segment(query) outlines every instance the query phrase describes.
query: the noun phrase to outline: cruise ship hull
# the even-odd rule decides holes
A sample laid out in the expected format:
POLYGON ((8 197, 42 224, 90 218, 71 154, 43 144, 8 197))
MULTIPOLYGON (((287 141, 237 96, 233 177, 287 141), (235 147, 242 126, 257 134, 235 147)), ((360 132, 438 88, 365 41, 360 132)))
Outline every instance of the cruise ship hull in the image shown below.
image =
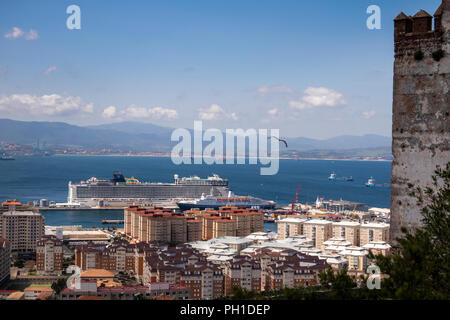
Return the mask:
POLYGON ((99 182, 95 180, 73 184, 69 181, 68 202, 69 205, 84 207, 125 207, 131 205, 149 206, 169 204, 170 203, 175 204, 177 201, 198 199, 203 194, 212 194, 218 197, 222 197, 228 195, 228 180, 222 179, 218 177, 212 180, 200 179, 189 180, 184 178, 180 179, 175 175, 175 183, 140 183, 130 184, 113 182, 113 183, 103 181, 99 182))
POLYGON ((228 206, 233 206, 245 208, 262 209, 274 209, 276 205, 272 204, 265 204, 263 205, 259 204, 237 203, 231 203, 233 202, 218 204, 205 204, 187 203, 183 203, 177 202, 177 206, 179 207, 181 211, 185 211, 193 209, 205 210, 208 209, 217 210, 221 207, 228 206))

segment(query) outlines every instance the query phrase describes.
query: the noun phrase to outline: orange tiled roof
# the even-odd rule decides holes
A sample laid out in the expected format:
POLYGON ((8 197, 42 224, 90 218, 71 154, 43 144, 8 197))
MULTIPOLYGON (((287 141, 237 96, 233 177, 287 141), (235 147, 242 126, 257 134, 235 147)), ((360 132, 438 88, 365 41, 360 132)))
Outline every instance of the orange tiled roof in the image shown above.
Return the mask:
POLYGON ((78 296, 77 300, 103 300, 103 298, 98 296, 93 296, 83 295, 79 297, 78 296))
POLYGON ((12 201, 6 201, 2 203, 2 206, 6 206, 11 205, 21 206, 22 204, 20 202, 11 200, 12 201))
POLYGON ((90 269, 81 273, 80 277, 83 278, 110 278, 114 277, 114 273, 110 271, 102 269, 90 269))
POLYGON ((32 291, 49 292, 53 292, 53 289, 49 287, 28 287, 23 290, 25 291, 32 291))

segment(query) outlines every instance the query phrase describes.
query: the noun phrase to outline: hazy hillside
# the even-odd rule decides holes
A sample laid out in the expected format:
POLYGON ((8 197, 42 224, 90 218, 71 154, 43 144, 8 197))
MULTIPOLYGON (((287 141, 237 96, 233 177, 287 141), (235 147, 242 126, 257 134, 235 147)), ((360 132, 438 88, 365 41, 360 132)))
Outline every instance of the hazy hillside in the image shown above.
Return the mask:
MULTIPOLYGON (((125 122, 96 126, 82 127, 60 122, 30 122, 0 119, 0 141, 29 145, 36 144, 37 140, 49 146, 75 146, 91 150, 106 149, 121 151, 144 152, 169 152, 175 143, 169 140, 173 129, 150 124, 134 122, 125 122)), ((366 150, 378 148, 389 150, 391 143, 391 138, 375 135, 366 135, 364 136, 341 136, 323 140, 319 140, 301 137, 295 138, 288 138, 289 149, 284 151, 304 151, 333 150, 339 151, 351 149, 353 154, 357 148, 366 150)))

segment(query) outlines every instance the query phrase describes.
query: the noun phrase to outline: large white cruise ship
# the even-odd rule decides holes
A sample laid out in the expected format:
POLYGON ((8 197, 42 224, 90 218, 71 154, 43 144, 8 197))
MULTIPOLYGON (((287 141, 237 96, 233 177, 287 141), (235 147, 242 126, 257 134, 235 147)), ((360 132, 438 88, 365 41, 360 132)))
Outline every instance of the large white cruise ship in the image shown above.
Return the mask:
POLYGON ((212 194, 215 196, 226 196, 229 192, 227 179, 223 179, 217 175, 202 179, 196 176, 179 178, 179 175, 174 175, 174 183, 141 182, 134 178, 126 178, 119 172, 113 172, 113 179, 99 179, 94 177, 87 180, 76 183, 69 182, 68 189, 68 205, 84 207, 123 207, 131 205, 151 206, 166 203, 175 203, 181 200, 186 200, 200 198, 202 194, 212 194))

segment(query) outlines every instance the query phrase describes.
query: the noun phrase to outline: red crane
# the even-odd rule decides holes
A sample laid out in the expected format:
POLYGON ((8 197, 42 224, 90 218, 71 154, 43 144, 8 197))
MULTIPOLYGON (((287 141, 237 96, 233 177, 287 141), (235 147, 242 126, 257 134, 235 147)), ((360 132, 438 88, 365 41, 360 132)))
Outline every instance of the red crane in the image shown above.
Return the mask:
POLYGON ((294 212, 294 208, 295 202, 296 204, 298 200, 298 196, 301 188, 301 184, 300 182, 296 193, 296 194, 295 198, 292 200, 291 209, 290 213, 293 214, 294 212))

